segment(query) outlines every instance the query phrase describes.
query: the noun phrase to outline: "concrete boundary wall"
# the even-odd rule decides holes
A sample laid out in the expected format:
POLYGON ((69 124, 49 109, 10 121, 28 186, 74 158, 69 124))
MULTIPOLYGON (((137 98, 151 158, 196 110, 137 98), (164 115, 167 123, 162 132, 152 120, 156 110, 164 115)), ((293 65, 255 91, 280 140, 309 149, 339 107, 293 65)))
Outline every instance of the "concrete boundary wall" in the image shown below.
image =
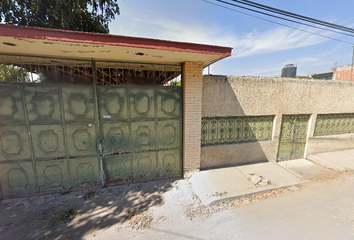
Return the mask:
POLYGON ((268 161, 276 161, 277 157, 282 115, 287 114, 310 114, 310 118, 305 153, 305 157, 311 154, 323 152, 342 150, 354 148, 354 134, 346 134, 314 137, 314 131, 317 114, 348 113, 354 113, 354 82, 323 80, 316 80, 281 78, 240 77, 232 76, 204 76, 203 81, 203 96, 202 117, 254 116, 271 115, 275 116, 273 131, 273 137, 271 141, 263 141, 251 143, 234 144, 202 147, 201 152, 201 169, 242 164, 253 162, 268 161))

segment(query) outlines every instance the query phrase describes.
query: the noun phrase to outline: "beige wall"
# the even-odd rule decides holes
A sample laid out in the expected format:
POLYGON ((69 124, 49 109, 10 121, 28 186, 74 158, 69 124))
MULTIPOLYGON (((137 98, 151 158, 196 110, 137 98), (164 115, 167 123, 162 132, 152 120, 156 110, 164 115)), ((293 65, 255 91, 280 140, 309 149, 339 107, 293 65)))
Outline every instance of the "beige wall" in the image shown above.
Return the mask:
POLYGON ((203 62, 185 62, 182 67, 182 78, 183 100, 183 165, 184 177, 190 173, 195 171, 199 171, 200 167, 201 141, 201 129, 202 107, 202 86, 203 77, 202 73, 203 69, 203 62))
POLYGON ((276 161, 281 123, 282 114, 311 114, 306 152, 306 156, 315 153, 340 150, 354 148, 354 134, 329 136, 323 137, 313 137, 314 127, 316 120, 317 114, 334 113, 354 113, 354 82, 349 82, 322 80, 290 79, 278 78, 238 77, 234 76, 204 76, 203 83, 203 100, 202 117, 209 117, 259 115, 276 115, 275 119, 272 140, 252 143, 234 144, 218 146, 203 147, 201 151, 201 168, 206 168, 256 162, 264 160, 276 161))

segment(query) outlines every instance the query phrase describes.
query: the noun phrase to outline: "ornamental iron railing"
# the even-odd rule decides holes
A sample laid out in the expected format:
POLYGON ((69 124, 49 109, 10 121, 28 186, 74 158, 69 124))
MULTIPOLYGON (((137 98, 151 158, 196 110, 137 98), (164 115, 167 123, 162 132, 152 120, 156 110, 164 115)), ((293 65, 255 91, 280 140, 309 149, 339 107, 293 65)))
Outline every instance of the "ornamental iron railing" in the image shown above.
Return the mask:
POLYGON ((242 143, 272 140, 274 116, 243 116, 241 117, 216 117, 210 118, 206 117, 202 119, 202 130, 201 142, 202 146, 229 144, 242 143))
POLYGON ((80 60, 30 56, 24 56, 0 54, 0 82, 23 83, 80 84, 92 85, 94 81, 92 77, 96 77, 98 85, 164 85, 181 74, 181 66, 179 65, 140 63, 119 62, 107 61, 80 60))
POLYGON ((354 133, 354 113, 346 113, 344 114, 321 114, 317 115, 317 118, 315 128, 314 136, 319 136, 332 135, 343 134, 354 133))

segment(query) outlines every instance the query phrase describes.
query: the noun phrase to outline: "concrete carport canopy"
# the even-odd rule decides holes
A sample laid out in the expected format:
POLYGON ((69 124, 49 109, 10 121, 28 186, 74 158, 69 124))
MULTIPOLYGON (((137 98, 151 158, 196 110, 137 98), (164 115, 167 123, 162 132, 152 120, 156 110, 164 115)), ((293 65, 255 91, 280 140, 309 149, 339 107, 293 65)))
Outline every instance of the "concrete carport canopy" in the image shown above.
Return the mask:
POLYGON ((202 62, 204 67, 231 55, 232 48, 180 42, 167 41, 154 39, 131 37, 115 35, 95 33, 80 32, 32 27, 17 26, 0 24, 0 53, 4 54, 40 56, 66 58, 103 60, 108 61, 117 61, 147 63, 162 64, 180 64, 184 62, 202 62))
MULTIPOLYGON (((61 95, 56 93, 59 100, 62 95, 62 101, 57 101, 58 109, 63 109, 64 114, 58 113, 58 119, 68 121, 84 122, 90 120, 95 116, 95 125, 99 125, 112 117, 98 111, 98 104, 105 103, 105 108, 116 112, 118 108, 106 106, 107 102, 114 103, 121 101, 100 101, 100 97, 106 97, 103 90, 121 92, 122 96, 129 96, 123 103, 136 101, 134 108, 142 102, 143 110, 137 107, 136 114, 132 118, 149 121, 150 126, 142 129, 155 129, 153 117, 157 120, 159 105, 145 99, 154 99, 158 91, 152 88, 135 86, 137 89, 130 88, 126 94, 124 85, 143 85, 145 80, 150 85, 162 85, 182 71, 182 88, 172 88, 159 87, 159 92, 164 92, 164 96, 172 96, 172 91, 176 91, 173 103, 179 102, 179 107, 173 108, 160 114, 164 118, 173 119, 179 129, 176 138, 179 143, 170 155, 175 159, 179 159, 175 165, 176 172, 171 172, 170 175, 186 174, 200 170, 202 101, 203 68, 226 57, 231 56, 231 48, 190 43, 176 42, 153 39, 60 30, 18 26, 0 24, 0 65, 4 65, 4 72, 19 70, 39 78, 44 77, 44 81, 32 78, 28 81, 20 81, 4 73, 5 83, 9 78, 13 84, 18 83, 18 96, 22 96, 23 89, 48 88, 45 82, 52 83, 73 83, 86 81, 88 85, 97 81, 93 88, 89 86, 82 87, 78 86, 73 90, 64 84, 58 85, 61 95), (76 109, 78 113, 70 108, 73 102, 78 103, 76 109), (161 80, 153 82, 162 74, 166 74, 161 80), (87 103, 91 104, 90 108, 80 108, 87 103), (86 116, 87 109, 91 109, 90 116, 86 116), (30 83, 31 86, 24 86, 23 82, 30 83), (117 85, 116 87, 110 86, 96 86, 99 85, 117 85), (43 84, 31 84, 36 81, 43 84), (173 115, 174 110, 179 112, 173 115), (103 115, 98 119, 99 114, 103 115), (148 96, 143 98, 139 96, 148 96)), ((58 156, 50 151, 43 152, 38 143, 34 145, 42 155, 32 156, 33 162, 37 158, 43 158, 70 157, 69 162, 75 162, 62 143, 62 152, 58 156)), ((155 146, 145 142, 134 145, 127 144, 127 151, 120 151, 130 153, 137 150, 139 144, 147 149, 149 154, 150 149, 162 152, 164 148, 157 148, 158 139, 155 146)), ((125 123, 134 124, 126 110, 125 123)), ((103 158, 100 168, 100 176, 104 176, 102 165, 109 161, 103 158)), ((50 114, 44 113, 45 120, 49 127, 52 122, 48 120, 50 114)), ((141 131, 141 136, 150 141, 147 133, 141 131)), ((57 124, 55 129, 62 133, 61 126, 57 124)), ((78 173, 75 187, 80 185, 78 173)), ((42 89, 43 94, 38 96, 44 98, 48 97, 42 89)), ((139 159, 135 161, 133 168, 138 166, 139 159)), ((96 178, 88 178, 97 180, 98 171, 94 171, 96 178)), ((42 131, 43 124, 38 126, 38 131, 42 131)), ((170 97, 163 100, 170 104, 170 97)), ((11 196, 14 194, 10 192, 2 195, 11 196)), ((156 153, 154 163, 163 161, 157 160, 156 153)), ((111 97, 116 97, 120 94, 111 94, 111 97)), ((126 105, 124 109, 134 109, 126 105)), ((144 157, 144 159, 150 159, 154 157, 144 157)), ((33 99, 30 95, 31 106, 33 99)), ((134 152, 133 156, 140 157, 134 152)), ((122 120, 118 117, 115 121, 122 120)), ((24 135, 29 132, 24 130, 24 135)), ((97 131, 97 137, 101 134, 97 131)), ((96 162, 94 157, 92 164, 96 162)), ((33 185, 33 189, 39 189, 33 185)), ((36 135, 32 134, 31 139, 36 135)), ((8 95, 10 90, 6 90, 8 95)))

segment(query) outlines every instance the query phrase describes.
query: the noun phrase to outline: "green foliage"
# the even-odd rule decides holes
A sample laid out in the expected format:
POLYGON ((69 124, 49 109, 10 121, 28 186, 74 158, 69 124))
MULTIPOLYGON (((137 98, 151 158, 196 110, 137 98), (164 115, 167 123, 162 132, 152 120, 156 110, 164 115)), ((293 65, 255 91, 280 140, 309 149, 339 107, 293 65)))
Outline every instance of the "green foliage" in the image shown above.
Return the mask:
POLYGON ((115 15, 119 15, 119 7, 117 3, 118 0, 3 0, 0 4, 0 22, 4 22, 9 24, 31 26, 69 30, 80 31, 103 33, 109 33, 109 24, 115 17, 115 15))
POLYGON ((10 65, 6 65, 0 64, 0 82, 24 82, 29 81, 29 74, 21 68, 14 66, 10 65))
POLYGON ((170 83, 169 81, 169 86, 181 86, 181 81, 171 81, 170 83))

